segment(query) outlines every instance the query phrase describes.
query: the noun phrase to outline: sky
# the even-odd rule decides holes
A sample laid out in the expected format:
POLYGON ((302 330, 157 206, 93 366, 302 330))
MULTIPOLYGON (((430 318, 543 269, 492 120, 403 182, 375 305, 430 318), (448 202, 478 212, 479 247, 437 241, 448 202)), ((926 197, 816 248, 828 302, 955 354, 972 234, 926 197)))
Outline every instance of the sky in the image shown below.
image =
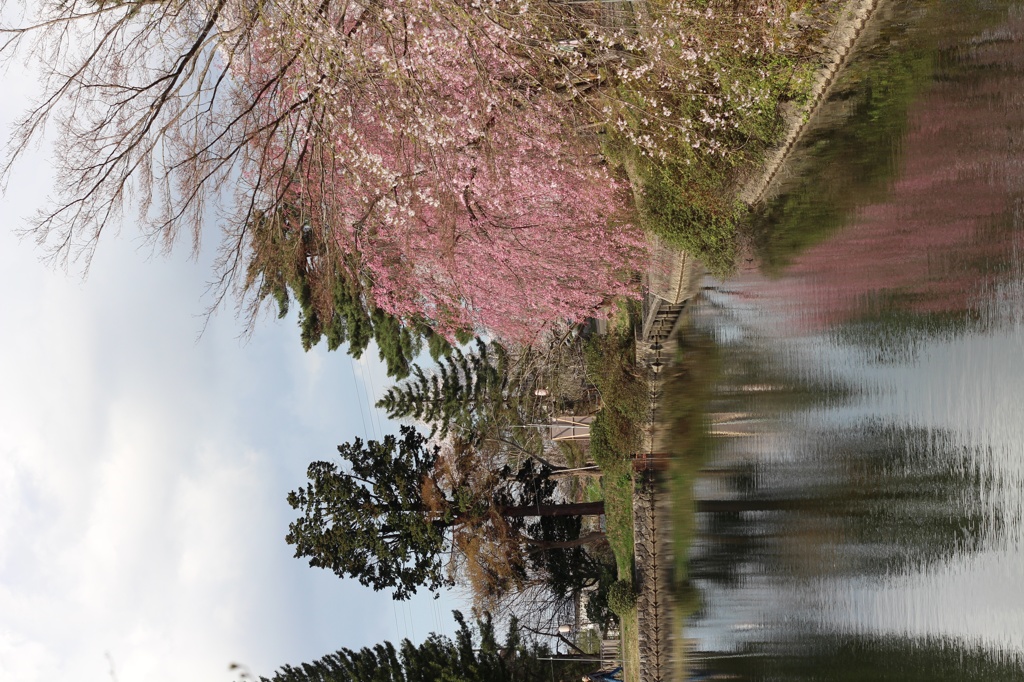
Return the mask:
MULTIPOLYGON (((372 349, 358 362, 321 346, 303 353, 294 315, 282 321, 267 316, 248 340, 230 307, 216 314, 200 338, 214 238, 208 238, 198 260, 189 259, 187 243, 167 257, 157 254, 129 227, 103 238, 88 276, 47 267, 33 241, 14 235, 46 197, 51 171, 45 147, 18 166, 0 206, 0 495, 0 681, 15 682, 59 680, 137 682, 234 680, 227 666, 235 661, 262 675, 337 650, 407 637, 420 641, 431 631, 454 633, 450 609, 461 604, 454 594, 402 603, 295 559, 284 538, 294 514, 285 501, 286 492, 302 485, 309 461, 331 457, 338 443, 397 430, 371 405, 387 381, 372 349)), ((5 96, 0 101, 0 129, 5 130, 33 85, 15 71, 4 76, 5 96)))

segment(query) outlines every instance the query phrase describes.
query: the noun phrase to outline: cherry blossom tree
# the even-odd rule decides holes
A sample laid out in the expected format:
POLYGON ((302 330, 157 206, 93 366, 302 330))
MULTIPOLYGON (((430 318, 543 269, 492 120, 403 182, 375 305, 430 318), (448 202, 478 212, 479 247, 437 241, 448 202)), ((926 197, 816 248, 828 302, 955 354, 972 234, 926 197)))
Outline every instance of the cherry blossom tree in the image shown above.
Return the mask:
POLYGON ((7 167, 29 148, 49 122, 56 121, 58 174, 56 202, 41 212, 31 232, 63 263, 82 257, 86 266, 101 235, 128 208, 145 234, 170 246, 181 228, 189 228, 196 250, 213 205, 222 205, 222 253, 214 286, 218 300, 231 290, 259 291, 260 283, 243 276, 256 217, 298 205, 330 258, 356 260, 369 282, 370 303, 397 318, 423 320, 448 337, 463 329, 487 330, 508 340, 531 341, 553 321, 590 315, 612 296, 635 292, 632 276, 644 259, 644 242, 630 222, 630 189, 602 161, 589 92, 600 77, 583 72, 611 53, 594 36, 595 10, 542 2, 535 5, 514 1, 390 0, 369 4, 329 0, 299 0, 287 3, 246 0, 55 0, 31 7, 25 24, 2 29, 1 56, 24 55, 50 65, 40 100, 16 129, 7 167))
POLYGON ((250 64, 244 78, 255 93, 283 71, 292 87, 278 91, 276 99, 262 101, 268 119, 288 110, 288 122, 259 143, 275 151, 278 166, 286 169, 290 201, 305 206, 315 233, 332 236, 341 254, 359 253, 370 277, 375 305, 398 317, 429 319, 435 329, 447 335, 464 328, 485 330, 512 341, 532 341, 554 319, 577 319, 594 313, 609 297, 636 291, 629 275, 643 262, 644 242, 627 220, 628 188, 604 166, 595 136, 578 132, 579 119, 572 97, 547 87, 535 54, 519 48, 514 28, 495 21, 499 2, 480 9, 429 0, 404 0, 347 15, 352 6, 338 8, 339 16, 319 25, 318 51, 295 60, 297 41, 309 41, 313 27, 269 22, 258 42, 261 56, 250 64))

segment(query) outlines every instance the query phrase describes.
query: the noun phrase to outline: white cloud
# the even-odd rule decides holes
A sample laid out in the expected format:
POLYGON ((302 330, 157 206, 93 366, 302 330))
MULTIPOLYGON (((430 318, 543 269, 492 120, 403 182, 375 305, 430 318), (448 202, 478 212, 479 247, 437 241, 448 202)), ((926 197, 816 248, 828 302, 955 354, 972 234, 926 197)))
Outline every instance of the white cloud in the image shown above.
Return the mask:
MULTIPOLYGON (((129 229, 101 243, 88 281, 44 267, 33 243, 15 239, 13 231, 46 197, 50 167, 38 153, 17 168, 0 209, 6 223, 0 231, 0 378, 0 681, 15 682, 66 680, 109 682, 112 664, 119 682, 230 680, 227 663, 238 660, 262 675, 285 663, 301 663, 343 646, 357 647, 415 632, 421 638, 438 624, 438 606, 427 597, 394 608, 388 598, 295 560, 283 539, 292 513, 285 502, 286 492, 302 483, 308 461, 332 455, 336 444, 366 434, 360 412, 368 407, 345 354, 302 353, 294 318, 263 322, 250 343, 239 343, 240 325, 227 313, 217 315, 198 344, 210 255, 193 263, 179 254, 153 259, 129 229)), ((5 100, 0 105, 0 126, 10 120, 17 93, 34 87, 23 71, 5 76, 5 100)), ((383 381, 373 348, 359 366, 383 381)), ((448 600, 440 609, 451 632, 448 600)))
POLYGON ((0 630, 0 672, 3 672, 5 679, 16 680, 57 679, 58 673, 56 657, 44 646, 38 642, 28 640, 16 633, 5 630, 0 630))
MULTIPOLYGON (((17 322, 0 335, 0 369, 6 389, 0 393, 0 679, 21 682, 58 679, 110 680, 111 657, 119 682, 174 680, 228 680, 227 663, 241 661, 263 675, 283 664, 307 661, 342 646, 356 647, 437 629, 439 609, 450 632, 449 600, 439 608, 426 597, 394 608, 389 599, 294 559, 283 539, 292 513, 284 501, 286 492, 302 483, 307 462, 333 454, 335 444, 365 433, 358 400, 368 407, 344 354, 302 353, 293 319, 265 325, 248 345, 238 343, 236 321, 224 314, 214 320, 207 335, 196 344, 202 266, 176 259, 148 263, 125 241, 109 247, 86 284, 39 267, 28 248, 0 235, 0 285, 21 295, 0 299, 0 316, 17 322)), ((382 373, 370 359, 367 372, 382 373)))

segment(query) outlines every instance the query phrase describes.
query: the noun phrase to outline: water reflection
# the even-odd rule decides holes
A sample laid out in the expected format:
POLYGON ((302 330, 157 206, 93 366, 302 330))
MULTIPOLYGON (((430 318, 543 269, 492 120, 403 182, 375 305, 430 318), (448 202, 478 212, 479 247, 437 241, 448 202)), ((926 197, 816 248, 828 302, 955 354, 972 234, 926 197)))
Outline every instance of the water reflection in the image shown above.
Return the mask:
POLYGON ((1024 272, 1020 255, 1024 229, 1024 11, 1004 3, 903 2, 890 5, 890 22, 837 96, 836 121, 809 137, 799 172, 758 222, 751 244, 763 267, 709 287, 695 316, 695 328, 713 337, 720 349, 721 369, 708 408, 712 445, 691 493, 697 513, 691 534, 687 575, 702 597, 684 632, 694 649, 688 675, 713 674, 751 680, 1024 680, 1024 407, 1019 396, 1024 390, 1024 272))

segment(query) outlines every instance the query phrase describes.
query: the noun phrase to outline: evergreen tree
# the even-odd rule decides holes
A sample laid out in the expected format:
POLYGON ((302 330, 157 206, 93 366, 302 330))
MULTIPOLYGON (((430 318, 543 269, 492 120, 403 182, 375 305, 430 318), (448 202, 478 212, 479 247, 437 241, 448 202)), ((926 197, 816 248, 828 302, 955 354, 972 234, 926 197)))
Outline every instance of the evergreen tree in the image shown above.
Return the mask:
POLYGON ((335 463, 315 461, 308 468, 309 484, 304 488, 290 492, 287 499, 292 508, 302 510, 304 516, 291 524, 285 540, 295 546, 295 557, 308 557, 310 565, 329 569, 340 575, 351 575, 376 590, 393 587, 395 599, 407 599, 421 584, 433 590, 450 583, 438 558, 445 545, 445 530, 453 520, 430 513, 423 504, 421 489, 424 480, 430 477, 438 450, 426 446, 425 439, 412 428, 403 428, 401 441, 389 434, 383 441, 370 441, 364 445, 360 438, 338 447, 339 454, 350 464, 349 472, 341 471, 335 463))
POLYGON ((459 627, 454 639, 433 633, 418 647, 406 639, 396 648, 390 641, 356 651, 346 648, 300 666, 283 666, 272 678, 260 677, 260 682, 543 682, 576 680, 591 663, 560 662, 556 665, 540 659, 551 654, 547 646, 534 642, 524 642, 514 619, 510 624, 507 636, 502 646, 497 640, 494 625, 489 615, 476 622, 476 633, 457 610, 454 615, 459 627))
POLYGON ((433 358, 438 361, 453 349, 444 337, 437 334, 422 320, 403 320, 387 313, 371 303, 358 260, 355 256, 337 254, 315 235, 306 218, 295 207, 285 206, 273 213, 258 213, 251 224, 251 251, 246 282, 259 302, 269 297, 275 301, 280 319, 287 316, 293 298, 300 307, 299 316, 300 340, 307 351, 326 337, 328 350, 332 351, 346 345, 351 356, 359 359, 372 340, 377 343, 380 359, 386 363, 388 375, 398 379, 408 377, 413 362, 425 345, 433 358), (313 294, 320 291, 320 299, 313 294))
POLYGON ((480 426, 496 418, 498 414, 508 408, 508 388, 509 382, 508 357, 502 346, 493 342, 488 344, 477 338, 475 351, 467 354, 456 348, 440 361, 436 371, 429 375, 418 365, 413 366, 411 378, 389 389, 376 406, 385 410, 390 419, 413 419, 431 426, 431 436, 445 437, 454 429, 464 437, 472 437, 481 431, 480 426))
MULTIPOLYGON (((347 471, 330 462, 313 462, 308 469, 310 484, 288 494, 288 503, 303 515, 290 525, 287 542, 295 546, 295 557, 308 558, 310 565, 330 569, 340 577, 352 576, 375 590, 393 588, 395 599, 407 599, 421 586, 433 591, 452 582, 442 562, 450 546, 464 551, 468 544, 455 541, 452 535, 459 528, 478 541, 490 533, 500 542, 513 542, 511 550, 499 553, 504 559, 514 558, 519 543, 533 540, 522 534, 526 517, 597 515, 603 513, 603 503, 558 504, 553 501, 553 485, 528 462, 515 476, 460 474, 454 479, 440 480, 435 465, 439 451, 412 427, 402 427, 400 439, 390 434, 381 441, 355 442, 338 446, 339 455, 350 463, 347 471)), ((543 540, 533 542, 539 549, 547 546, 543 540)))
POLYGON ((545 581, 551 594, 566 599, 586 588, 597 584, 610 567, 614 569, 614 556, 607 547, 606 538, 599 534, 581 535, 581 517, 544 517, 528 526, 528 532, 538 550, 530 552, 528 557, 531 568, 545 576, 545 581))

